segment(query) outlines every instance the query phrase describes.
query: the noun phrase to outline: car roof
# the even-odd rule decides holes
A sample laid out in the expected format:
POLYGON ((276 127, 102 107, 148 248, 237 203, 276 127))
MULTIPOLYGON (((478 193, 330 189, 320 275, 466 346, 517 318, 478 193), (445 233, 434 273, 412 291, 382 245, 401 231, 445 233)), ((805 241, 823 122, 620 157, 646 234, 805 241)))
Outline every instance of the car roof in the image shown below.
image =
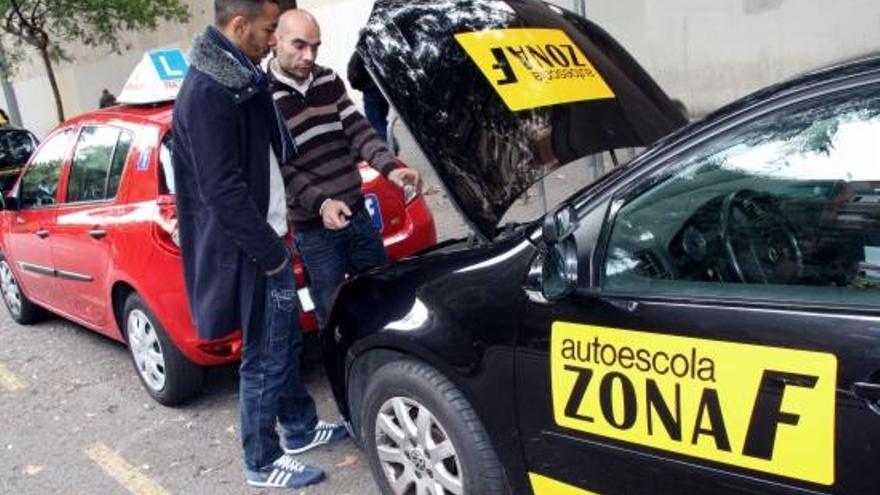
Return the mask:
POLYGON ((74 125, 80 122, 85 121, 111 122, 115 120, 143 123, 149 123, 167 128, 171 126, 172 113, 173 109, 173 102, 165 102, 161 103, 144 105, 119 105, 80 114, 75 117, 70 119, 65 122, 66 126, 74 125))

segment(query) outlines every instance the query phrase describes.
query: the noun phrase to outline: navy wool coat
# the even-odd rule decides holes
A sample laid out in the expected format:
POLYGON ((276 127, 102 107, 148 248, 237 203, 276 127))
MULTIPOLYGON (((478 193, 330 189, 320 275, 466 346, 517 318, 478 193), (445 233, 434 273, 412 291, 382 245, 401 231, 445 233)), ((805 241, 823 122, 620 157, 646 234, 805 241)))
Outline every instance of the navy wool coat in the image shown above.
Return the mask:
POLYGON ((267 222, 269 195, 269 155, 273 129, 276 122, 270 91, 253 84, 249 71, 206 36, 195 38, 191 55, 191 67, 181 87, 173 114, 173 159, 180 240, 185 280, 191 312, 200 337, 204 339, 222 338, 262 317, 264 305, 264 274, 283 263, 288 255, 286 246, 267 222))

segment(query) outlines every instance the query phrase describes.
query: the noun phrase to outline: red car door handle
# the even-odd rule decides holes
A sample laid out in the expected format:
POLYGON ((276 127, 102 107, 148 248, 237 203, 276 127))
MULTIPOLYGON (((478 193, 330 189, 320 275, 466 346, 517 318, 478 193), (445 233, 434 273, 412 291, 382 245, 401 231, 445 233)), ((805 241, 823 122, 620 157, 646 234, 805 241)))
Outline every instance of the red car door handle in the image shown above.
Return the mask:
POLYGON ((44 239, 48 237, 49 236, 49 232, 45 229, 40 229, 35 232, 35 236, 36 235, 42 239, 44 239))
POLYGON ((88 232, 91 237, 95 239, 100 239, 106 236, 107 232, 105 229, 98 228, 94 228, 96 229, 93 229, 88 232))

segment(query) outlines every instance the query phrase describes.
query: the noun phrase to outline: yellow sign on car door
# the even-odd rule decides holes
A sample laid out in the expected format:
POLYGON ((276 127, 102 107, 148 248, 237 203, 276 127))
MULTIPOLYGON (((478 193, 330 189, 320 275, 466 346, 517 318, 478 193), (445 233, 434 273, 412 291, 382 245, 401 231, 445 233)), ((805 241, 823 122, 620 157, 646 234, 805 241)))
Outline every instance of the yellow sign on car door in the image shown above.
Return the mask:
POLYGON ((827 353, 701 339, 555 321, 552 328, 551 351, 551 374, 554 420, 560 427, 721 463, 825 485, 833 485, 835 474, 835 388, 837 373, 837 357, 827 353))

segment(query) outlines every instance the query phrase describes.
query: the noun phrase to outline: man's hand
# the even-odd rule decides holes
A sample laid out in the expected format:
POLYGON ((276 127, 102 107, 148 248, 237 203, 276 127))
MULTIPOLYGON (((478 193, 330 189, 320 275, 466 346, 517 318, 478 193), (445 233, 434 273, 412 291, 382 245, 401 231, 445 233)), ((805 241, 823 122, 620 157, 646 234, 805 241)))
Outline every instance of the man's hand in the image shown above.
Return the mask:
POLYGON ((332 230, 338 230, 346 227, 349 223, 349 219, 352 214, 350 209, 344 202, 328 198, 322 206, 321 211, 322 220, 325 227, 332 230))
POLYGON ((408 186, 414 188, 414 193, 420 192, 422 188, 421 178, 419 172, 410 168, 396 168, 389 173, 388 179, 406 192, 408 186))

